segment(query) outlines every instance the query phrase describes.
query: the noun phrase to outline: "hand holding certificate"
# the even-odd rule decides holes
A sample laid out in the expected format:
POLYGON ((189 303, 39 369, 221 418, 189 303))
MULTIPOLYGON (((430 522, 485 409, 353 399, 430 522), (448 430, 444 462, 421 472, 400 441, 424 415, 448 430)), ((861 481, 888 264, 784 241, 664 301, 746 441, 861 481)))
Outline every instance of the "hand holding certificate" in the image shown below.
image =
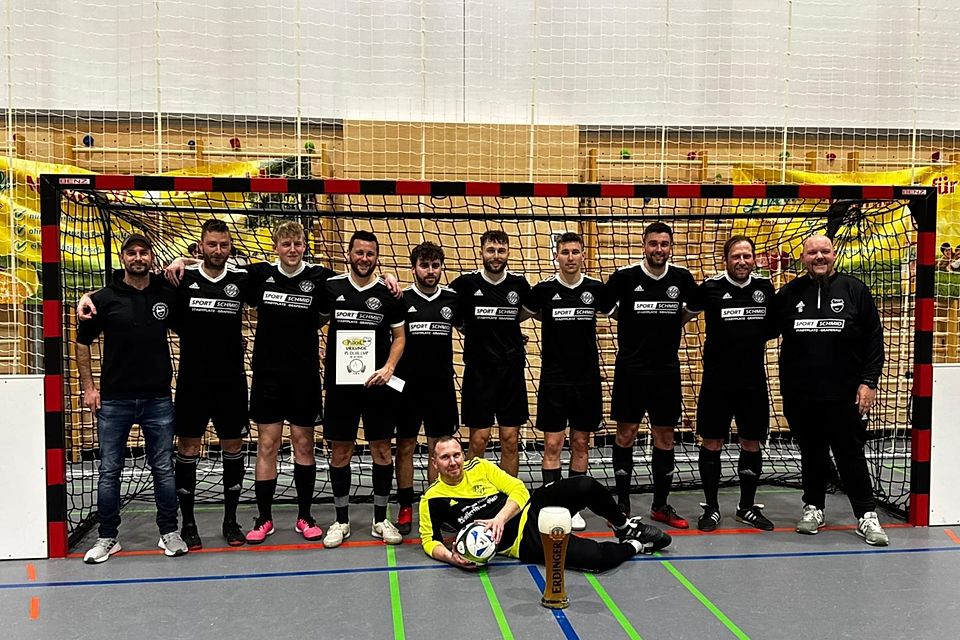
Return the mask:
POLYGON ((335 342, 337 369, 335 379, 336 385, 366 385, 376 373, 376 351, 375 332, 367 330, 343 330, 336 333, 335 342))

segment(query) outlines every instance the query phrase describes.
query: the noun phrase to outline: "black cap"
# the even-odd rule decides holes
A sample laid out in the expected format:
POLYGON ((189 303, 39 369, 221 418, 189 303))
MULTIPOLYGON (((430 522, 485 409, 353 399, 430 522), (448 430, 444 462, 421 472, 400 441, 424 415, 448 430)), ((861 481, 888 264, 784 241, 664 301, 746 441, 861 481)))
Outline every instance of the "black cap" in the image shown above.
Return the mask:
POLYGON ((142 234, 133 233, 125 239, 121 247, 121 251, 125 251, 130 246, 134 244, 139 244, 152 252, 153 248, 152 242, 142 234))

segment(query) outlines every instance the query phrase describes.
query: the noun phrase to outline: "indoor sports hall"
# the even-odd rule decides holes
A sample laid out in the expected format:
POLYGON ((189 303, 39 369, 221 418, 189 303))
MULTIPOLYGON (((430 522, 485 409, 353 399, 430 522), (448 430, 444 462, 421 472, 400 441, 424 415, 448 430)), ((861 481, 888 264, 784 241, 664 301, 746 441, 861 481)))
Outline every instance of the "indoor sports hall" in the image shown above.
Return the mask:
MULTIPOLYGON (((0 144, 0 439, 0 513, 0 619, 4 638, 219 638, 223 637, 436 638, 953 638, 960 559, 959 436, 955 429, 960 403, 960 105, 960 8, 951 0, 756 0, 740 3, 687 0, 340 0, 8 2, 3 5, 0 144), (360 345, 331 337, 343 317, 332 294, 316 317, 334 321, 305 343, 283 322, 270 344, 256 331, 267 323, 269 292, 230 303, 236 318, 236 362, 251 408, 216 391, 224 358, 202 360, 180 313, 155 306, 121 325, 139 340, 150 331, 165 349, 161 363, 92 330, 77 308, 134 275, 129 247, 146 250, 139 277, 158 286, 166 266, 207 269, 206 221, 226 224, 223 273, 286 273, 278 228, 299 228, 303 264, 355 284, 354 233, 377 235, 372 281, 414 290, 423 283, 410 251, 427 241, 444 249, 438 287, 491 273, 480 235, 506 233, 510 251, 500 268, 534 286, 564 275, 560 249, 573 233, 582 251, 576 272, 601 281, 588 351, 598 373, 602 421, 588 436, 587 474, 613 493, 629 491, 629 512, 672 536, 670 545, 600 573, 558 570, 503 555, 467 570, 427 556, 421 546, 417 500, 431 486, 431 435, 413 436, 413 523, 398 545, 366 525, 384 506, 384 468, 371 413, 365 413, 347 465, 352 534, 335 549, 308 533, 343 519, 343 468, 330 412, 311 429, 256 418, 257 376, 266 353, 280 363, 280 394, 303 387, 294 362, 316 359, 326 392, 383 365, 355 358, 344 373, 330 364, 360 345), (825 383, 862 363, 860 332, 823 351, 791 349, 800 334, 840 330, 852 302, 831 294, 817 299, 817 316, 764 335, 757 349, 728 337, 719 370, 710 319, 684 292, 681 303, 636 302, 631 310, 684 309, 676 352, 680 413, 665 464, 662 426, 643 417, 631 449, 623 445, 614 396, 648 397, 650 387, 614 388, 625 356, 625 302, 648 295, 639 285, 606 309, 612 276, 665 260, 664 273, 688 273, 695 284, 732 278, 731 247, 749 243, 749 277, 780 291, 775 302, 754 291, 753 305, 781 305, 778 318, 805 310, 781 303, 823 267, 808 252, 811 238, 828 239, 836 277, 858 282, 879 318, 871 364, 843 409, 825 383), (147 419, 130 419, 131 433, 109 442, 98 390, 160 376, 164 403, 196 397, 206 406, 195 455, 168 431, 162 455, 147 419), (763 405, 762 472, 745 463, 755 440, 745 419, 732 424, 711 467, 701 394, 719 374, 731 395, 763 405), (825 505, 814 515, 809 441, 794 418, 802 412, 832 444, 853 410, 867 475, 849 476, 846 452, 824 457, 825 505), (669 253, 663 258, 646 244, 652 222, 669 225, 669 253), (243 416, 239 439, 220 432, 216 416, 232 407, 243 416), (568 607, 542 606, 558 575, 564 576, 568 607), (660 520, 664 476, 679 520, 660 520), (203 544, 180 541, 190 510, 203 544), (274 492, 270 530, 264 529, 263 486, 274 492), (119 517, 103 490, 108 475, 119 488, 119 517), (761 364, 762 385, 752 386, 748 352, 761 364), (120 518, 119 534, 104 535, 104 522, 120 518), (168 527, 171 501, 179 518, 176 532, 168 527)), ((530 410, 516 429, 517 476, 534 496, 553 469, 540 411, 556 361, 578 361, 552 337, 543 313, 526 320, 512 291, 519 334, 520 399, 530 410)), ((464 446, 476 444, 462 401, 475 352, 452 320, 446 368, 391 382, 376 410, 398 418, 404 386, 427 408, 448 384, 461 410, 453 430, 464 446)), ((483 457, 509 469, 515 443, 503 423, 494 425, 483 457)), ((387 525, 411 516, 393 466, 401 446, 392 439, 387 525)), ((608 518, 584 510, 585 529, 572 534, 603 543, 617 540, 608 518)), ((315 281, 303 280, 283 304, 313 306, 315 281)), ((559 453, 563 478, 574 471, 574 428, 559 453)), ((235 335, 213 333, 200 343, 212 353, 235 335)), ((747 306, 716 317, 728 319, 775 307, 747 306)), ((644 329, 652 353, 671 343, 644 329)), ((403 298, 405 330, 418 309, 403 298)), ((445 544, 459 537, 453 526, 442 529, 445 544)))

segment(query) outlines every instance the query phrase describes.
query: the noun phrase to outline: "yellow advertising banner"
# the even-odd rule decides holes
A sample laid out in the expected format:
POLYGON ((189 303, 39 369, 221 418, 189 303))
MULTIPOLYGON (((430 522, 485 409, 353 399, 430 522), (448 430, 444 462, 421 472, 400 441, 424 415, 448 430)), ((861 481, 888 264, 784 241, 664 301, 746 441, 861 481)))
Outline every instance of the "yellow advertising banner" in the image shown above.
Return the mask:
MULTIPOLYGON (((21 301, 37 293, 39 284, 40 248, 39 177, 43 174, 89 174, 93 173, 72 165, 38 162, 0 157, 0 304, 21 301)), ((101 225, 92 223, 75 223, 69 232, 61 235, 62 260, 69 270, 73 261, 83 262, 83 268, 101 270, 104 263, 103 243, 90 241, 90 236, 103 236, 101 225)), ((206 165, 164 173, 169 176, 194 175, 221 177, 245 177, 263 175, 284 175, 294 159, 277 158, 268 160, 234 162, 226 164, 206 165)), ((171 216, 164 221, 162 234, 171 250, 184 254, 188 244, 199 239, 202 221, 195 216, 171 216)), ((148 202, 150 206, 180 208, 188 211, 191 206, 191 194, 175 192, 152 193, 131 192, 110 195, 120 200, 148 202)), ((217 194, 215 203, 222 209, 237 209, 237 219, 233 220, 229 214, 218 214, 224 221, 238 223, 248 204, 243 194, 217 194)), ((135 229, 130 223, 119 217, 111 221, 111 229, 117 241, 135 229)), ((258 246, 269 246, 269 231, 265 229, 245 234, 246 242, 258 246)), ((66 207, 94 206, 81 197, 66 207)), ((237 248, 243 250, 244 239, 237 239, 237 248)))

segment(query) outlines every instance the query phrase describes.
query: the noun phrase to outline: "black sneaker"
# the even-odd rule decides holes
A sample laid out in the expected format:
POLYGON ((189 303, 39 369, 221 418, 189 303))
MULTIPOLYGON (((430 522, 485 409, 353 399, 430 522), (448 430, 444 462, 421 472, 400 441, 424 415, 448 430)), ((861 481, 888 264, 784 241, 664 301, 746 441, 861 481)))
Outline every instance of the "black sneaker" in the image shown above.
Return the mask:
POLYGON ((618 499, 618 507, 625 517, 629 519, 631 518, 631 501, 629 496, 618 499))
POLYGON ((714 531, 722 520, 722 516, 718 508, 712 506, 705 503, 700 503, 700 505, 703 509, 703 513, 699 516, 697 525, 699 530, 705 532, 714 531))
POLYGON ((635 540, 641 543, 641 553, 649 554, 662 549, 670 545, 673 539, 667 534, 654 526, 643 523, 639 518, 630 518, 623 527, 615 530, 615 534, 620 541, 635 540))
POLYGON ((775 529, 775 525, 767 518, 762 513, 763 504, 756 504, 747 509, 737 509, 736 514, 736 521, 747 524, 759 529, 767 531, 771 531, 775 529))
POLYGON ((181 530, 180 536, 190 551, 202 549, 202 541, 199 535, 196 523, 185 523, 181 530))
POLYGON ((225 521, 222 526, 222 535, 229 546, 243 546, 246 542, 246 538, 244 533, 239 524, 235 521, 225 521))

